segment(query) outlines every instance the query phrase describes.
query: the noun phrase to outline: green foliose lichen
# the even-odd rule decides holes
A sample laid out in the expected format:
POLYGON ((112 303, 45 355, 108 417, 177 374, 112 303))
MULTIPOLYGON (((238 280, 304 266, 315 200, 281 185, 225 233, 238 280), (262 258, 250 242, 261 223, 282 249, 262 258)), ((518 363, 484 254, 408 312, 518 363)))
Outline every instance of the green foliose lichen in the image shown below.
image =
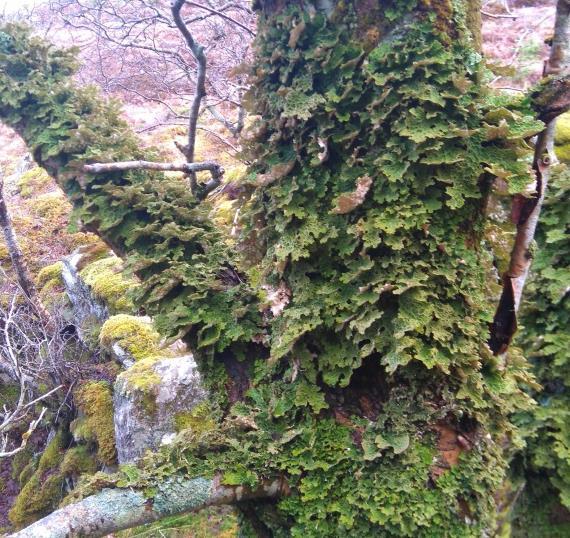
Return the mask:
MULTIPOLYGON (((518 384, 530 381, 523 361, 516 357, 505 366, 487 348, 492 309, 487 301, 490 257, 483 247, 485 203, 492 177, 502 178, 511 193, 522 191, 530 181, 530 149, 524 141, 543 127, 533 119, 528 102, 489 97, 478 84, 481 57, 472 50, 464 25, 464 1, 437 3, 393 0, 374 11, 378 28, 360 22, 369 2, 337 3, 330 17, 291 4, 269 17, 262 12, 250 101, 257 119, 248 150, 253 163, 241 187, 251 196, 244 208, 246 229, 239 248, 231 248, 211 220, 211 204, 194 201, 183 182, 141 171, 93 175, 77 172, 85 162, 141 159, 136 140, 119 118, 116 106, 104 104, 89 92, 71 89, 66 81, 74 65, 71 56, 34 44, 45 55, 24 69, 33 108, 26 104, 14 72, 29 52, 30 38, 18 27, 8 26, 0 88, 6 95, 0 117, 14 126, 25 117, 27 142, 43 165, 59 164, 58 178, 86 226, 94 228, 121 254, 129 254, 141 283, 136 298, 155 319, 160 333, 183 337, 192 345, 206 384, 226 420, 210 432, 181 431, 181 444, 141 465, 135 477, 107 478, 113 485, 145 487, 152 498, 162 480, 177 473, 209 477, 221 473, 224 484, 256 487, 260 480, 285 476, 291 496, 252 508, 276 536, 353 536, 476 537, 493 532, 496 518, 494 496, 508 464, 503 445, 519 440, 508 414, 529 404, 518 384), (37 107, 53 121, 36 123, 37 107), (274 300, 278 315, 272 316, 266 305, 272 296, 274 300), (256 274, 255 287, 244 275, 256 274), (46 71, 53 94, 46 92, 46 71)), ((153 359, 146 358, 123 374, 153 395, 153 359)))

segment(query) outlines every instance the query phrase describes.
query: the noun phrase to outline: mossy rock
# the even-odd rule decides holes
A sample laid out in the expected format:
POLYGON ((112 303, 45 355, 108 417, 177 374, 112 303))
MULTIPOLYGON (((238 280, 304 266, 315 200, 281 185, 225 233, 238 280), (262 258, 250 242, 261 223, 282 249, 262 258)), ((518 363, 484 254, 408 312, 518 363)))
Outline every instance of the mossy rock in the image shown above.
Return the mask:
POLYGON ((50 281, 54 281, 61 285, 63 285, 62 273, 63 269, 63 263, 59 261, 41 269, 38 274, 36 278, 36 282, 38 287, 42 288, 47 285, 50 281))
MULTIPOLYGON (((8 516, 13 525, 20 527, 27 525, 54 510, 63 496, 64 477, 58 469, 63 459, 63 434, 59 431, 45 449, 39 460, 37 468, 26 482, 13 504, 8 516)), ((20 474, 24 471, 25 467, 20 474)))
POLYGON ((561 161, 570 162, 570 112, 567 112, 558 118, 556 122, 555 141, 555 151, 557 156, 561 161))
POLYGON ((75 438, 97 444, 97 458, 102 464, 113 465, 116 461, 115 434, 113 416, 113 402, 112 389, 109 383, 105 381, 89 381, 81 386, 74 394, 77 406, 84 415, 72 423, 72 431, 75 438))
POLYGON ((28 464, 33 455, 33 451, 30 445, 27 445, 23 450, 19 452, 14 456, 12 460, 11 471, 11 475, 12 479, 17 480, 19 479, 20 475, 28 464))
POLYGON ((67 450, 60 466, 60 471, 67 476, 74 476, 84 474, 94 474, 97 470, 97 464, 94 455, 90 452, 86 446, 76 446, 67 450))
POLYGON ((89 286, 95 298, 103 302, 108 308, 111 313, 132 313, 135 309, 132 300, 128 294, 138 286, 138 281, 123 275, 123 265, 121 261, 118 257, 113 256, 97 260, 87 265, 79 272, 85 284, 89 286))
POLYGON ((19 475, 18 481, 22 489, 25 485, 31 478, 34 474, 36 470, 37 461, 35 459, 31 459, 19 475))
POLYGON ((119 314, 109 318, 102 326, 99 336, 99 341, 102 348, 112 353, 114 352, 113 346, 119 345, 121 349, 129 354, 133 359, 138 360, 157 355, 159 351, 160 336, 154 329, 151 323, 140 317, 123 314, 119 314))
POLYGON ((28 198, 38 194, 44 192, 53 187, 55 183, 43 168, 36 167, 27 171, 21 175, 17 183, 20 195, 25 198, 28 198))
POLYGON ((185 430, 189 430, 195 434, 210 431, 215 428, 215 422, 212 417, 212 413, 209 402, 205 401, 200 403, 190 410, 177 413, 174 418, 174 422, 177 434, 178 433, 185 430))
POLYGON ((156 450, 162 445, 171 441, 178 431, 194 427, 196 431, 211 428, 211 422, 208 411, 209 407, 203 403, 207 395, 202 385, 193 356, 179 357, 149 357, 136 362, 133 366, 118 376, 115 385, 115 422, 117 429, 117 450, 120 463, 132 462, 142 456, 146 450, 156 450))

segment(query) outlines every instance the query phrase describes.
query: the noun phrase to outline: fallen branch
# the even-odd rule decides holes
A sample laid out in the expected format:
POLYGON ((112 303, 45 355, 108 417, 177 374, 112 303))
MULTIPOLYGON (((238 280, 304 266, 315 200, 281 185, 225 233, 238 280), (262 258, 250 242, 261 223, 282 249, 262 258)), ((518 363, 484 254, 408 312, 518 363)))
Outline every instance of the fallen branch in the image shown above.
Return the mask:
POLYGON ((217 163, 210 161, 206 161, 199 163, 190 163, 186 162, 176 163, 162 163, 140 160, 111 163, 96 163, 84 165, 84 171, 95 174, 122 171, 136 170, 140 169, 162 171, 179 171, 192 175, 200 171, 210 171, 212 179, 204 184, 196 184, 195 188, 193 192, 198 199, 202 200, 212 191, 220 185, 225 170, 217 163))
POLYGON ((163 481, 157 486, 155 495, 151 498, 146 498, 141 491, 134 489, 106 489, 77 503, 63 507, 20 531, 9 536, 9 538, 68 538, 80 536, 99 537, 122 530, 150 523, 168 516, 199 510, 212 505, 230 505, 249 500, 277 498, 288 494, 288 486, 284 479, 263 482, 256 488, 223 485, 219 479, 172 477, 163 481))

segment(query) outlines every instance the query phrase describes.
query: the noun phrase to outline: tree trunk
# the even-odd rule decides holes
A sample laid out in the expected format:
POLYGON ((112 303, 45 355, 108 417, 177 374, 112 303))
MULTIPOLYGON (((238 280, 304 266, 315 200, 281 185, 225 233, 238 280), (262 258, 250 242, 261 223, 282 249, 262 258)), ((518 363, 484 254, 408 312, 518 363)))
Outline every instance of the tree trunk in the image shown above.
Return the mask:
POLYGON ((274 536, 479 536, 493 533, 496 517, 494 495, 504 476, 508 458, 503 448, 516 431, 507 417, 527 401, 516 383, 525 379, 524 364, 503 365, 486 346, 493 307, 487 298, 492 266, 483 245, 485 199, 494 173, 515 186, 531 177, 521 154, 521 137, 540 129, 523 108, 511 112, 487 99, 478 82, 480 65, 467 24, 474 24, 467 0, 415 1, 289 2, 274 0, 256 3, 260 16, 250 103, 256 117, 248 136, 249 151, 255 162, 243 190, 251 196, 243 210, 249 225, 238 249, 229 249, 208 219, 208 202, 197 203, 178 182, 143 171, 89 175, 82 171, 92 155, 112 161, 142 160, 144 156, 114 109, 67 86, 71 61, 63 55, 39 56, 27 76, 37 84, 30 88, 9 78, 15 64, 29 59, 30 42, 13 28, 4 29, 5 73, 0 79, 11 99, 0 105, 0 116, 24 136, 38 161, 55 174, 87 226, 133 262, 145 290, 139 299, 166 333, 180 335, 192 346, 220 417, 219 429, 197 439, 191 438, 145 470, 144 486, 152 503, 152 479, 159 483, 165 472, 208 477, 220 472, 225 484, 250 486, 285 476, 291 493, 280 501, 249 503, 245 513, 274 536), (68 127, 37 135, 43 117, 66 121, 68 127), (17 112, 10 103, 21 98, 17 112))

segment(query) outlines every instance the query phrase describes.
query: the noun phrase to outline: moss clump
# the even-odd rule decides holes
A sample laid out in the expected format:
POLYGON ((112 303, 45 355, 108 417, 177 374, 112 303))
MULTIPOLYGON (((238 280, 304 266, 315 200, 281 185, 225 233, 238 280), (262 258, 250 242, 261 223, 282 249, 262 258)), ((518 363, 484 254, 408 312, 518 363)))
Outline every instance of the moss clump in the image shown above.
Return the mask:
POLYGON ((124 350, 130 354, 135 360, 139 360, 154 355, 158 352, 159 348, 160 335, 154 330, 151 323, 139 317, 124 314, 121 314, 110 317, 104 324, 101 329, 99 336, 99 340, 100 344, 104 349, 111 350, 114 344, 118 344, 124 350))
POLYGON ((46 286, 50 285, 50 283, 56 283, 59 285, 63 284, 62 274, 63 268, 63 263, 59 261, 41 269, 38 274, 36 280, 38 287, 42 288, 46 286))
POLYGON ((27 198, 42 192, 46 191, 54 185, 54 181, 43 168, 36 167, 21 175, 17 183, 17 186, 22 197, 27 198))
POLYGON ((9 406, 16 403, 20 394, 20 390, 18 385, 10 384, 6 384, 0 383, 0 401, 2 405, 7 405, 9 406))
POLYGON ((71 210, 70 204, 61 192, 51 192, 39 196, 33 200, 33 203, 31 207, 32 211, 39 217, 51 221, 59 221, 66 219, 71 210))
POLYGON ((566 112, 557 119, 555 135, 555 151, 558 158, 562 161, 570 162, 570 112, 566 112))
POLYGON ((31 478, 36 470, 36 466, 37 462, 33 458, 23 469, 18 478, 19 483, 21 488, 25 486, 25 485, 31 478))
POLYGON ((205 401, 195 406, 191 411, 180 412, 175 415, 174 420, 176 432, 179 432, 185 430, 190 430, 195 434, 199 434, 204 432, 213 430, 215 426, 215 422, 212 417, 209 403, 205 401))
POLYGON ((18 453, 13 457, 11 469, 12 470, 11 475, 12 479, 17 480, 22 472, 29 462, 33 455, 33 451, 30 445, 27 445, 24 450, 18 453))
POLYGON ((60 467, 60 471, 64 474, 68 476, 78 475, 88 473, 86 474, 91 474, 97 471, 97 465, 95 459, 86 446, 77 446, 67 450, 60 467))
POLYGON ((111 313, 130 312, 134 312, 134 305, 128 293, 137 287, 137 282, 133 279, 125 277, 122 273, 123 269, 123 264, 119 258, 113 256, 98 260, 88 265, 79 272, 85 283, 90 287, 95 297, 105 303, 111 313))
POLYGON ((84 416, 72 423, 72 430, 75 438, 97 444, 97 458, 101 463, 109 465, 116 463, 116 454, 113 412, 112 390, 110 384, 105 381, 90 381, 81 386, 75 394, 75 400, 78 407, 84 416))
POLYGON ((54 438, 47 446, 39 460, 37 469, 26 482, 15 501, 8 515, 11 522, 17 527, 24 526, 42 517, 56 508, 63 495, 64 476, 59 470, 59 466, 63 458, 63 434, 59 431, 54 438))

